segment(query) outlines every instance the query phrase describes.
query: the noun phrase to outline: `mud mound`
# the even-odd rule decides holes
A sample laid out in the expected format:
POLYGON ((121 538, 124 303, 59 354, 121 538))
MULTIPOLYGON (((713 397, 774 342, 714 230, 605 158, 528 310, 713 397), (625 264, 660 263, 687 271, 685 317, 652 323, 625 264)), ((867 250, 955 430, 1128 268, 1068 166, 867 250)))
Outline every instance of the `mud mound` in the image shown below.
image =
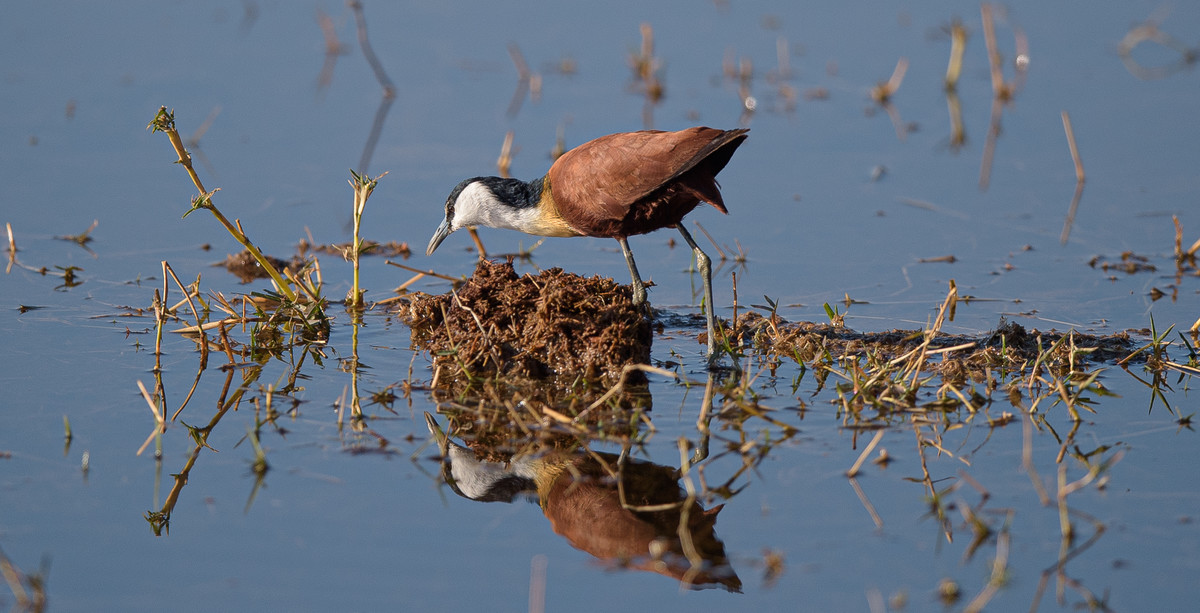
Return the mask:
POLYGON ((406 318, 411 329, 414 347, 430 352, 442 376, 513 376, 571 382, 580 379, 610 385, 617 381, 625 364, 649 362, 652 333, 644 308, 633 304, 629 288, 602 277, 585 278, 554 268, 537 274, 518 277, 511 264, 481 261, 470 280, 460 289, 436 296, 418 296, 409 303, 406 318))

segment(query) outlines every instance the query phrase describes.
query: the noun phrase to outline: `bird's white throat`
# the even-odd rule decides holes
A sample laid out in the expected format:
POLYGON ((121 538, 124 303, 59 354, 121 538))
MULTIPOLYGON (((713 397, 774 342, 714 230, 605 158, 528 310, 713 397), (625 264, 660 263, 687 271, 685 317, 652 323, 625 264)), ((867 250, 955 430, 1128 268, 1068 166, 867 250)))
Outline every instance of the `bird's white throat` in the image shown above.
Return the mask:
POLYGON ((452 226, 454 230, 469 226, 479 226, 508 229, 529 232, 539 224, 540 212, 536 206, 518 207, 500 199, 483 183, 475 182, 466 186, 460 193, 454 205, 454 215, 452 226))

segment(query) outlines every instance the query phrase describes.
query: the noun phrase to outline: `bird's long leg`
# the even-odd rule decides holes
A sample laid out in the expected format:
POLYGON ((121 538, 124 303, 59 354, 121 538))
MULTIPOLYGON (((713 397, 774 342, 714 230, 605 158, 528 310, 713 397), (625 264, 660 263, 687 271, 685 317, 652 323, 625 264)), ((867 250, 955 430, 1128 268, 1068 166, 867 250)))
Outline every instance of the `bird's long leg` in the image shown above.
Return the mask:
POLYGON ((488 259, 488 254, 478 235, 476 228, 472 226, 468 226, 468 231, 478 250, 479 259, 484 260, 488 259))
POLYGON ((676 226, 683 237, 694 252, 699 270, 702 274, 708 339, 708 357, 711 364, 716 358, 716 334, 714 318, 714 307, 711 274, 711 260, 699 247, 685 228, 682 223, 676 226))
POLYGON ((628 265, 632 278, 633 304, 640 305, 646 302, 647 298, 647 293, 643 282, 639 274, 631 251, 628 245, 626 237, 618 237, 617 239, 621 247, 628 265))

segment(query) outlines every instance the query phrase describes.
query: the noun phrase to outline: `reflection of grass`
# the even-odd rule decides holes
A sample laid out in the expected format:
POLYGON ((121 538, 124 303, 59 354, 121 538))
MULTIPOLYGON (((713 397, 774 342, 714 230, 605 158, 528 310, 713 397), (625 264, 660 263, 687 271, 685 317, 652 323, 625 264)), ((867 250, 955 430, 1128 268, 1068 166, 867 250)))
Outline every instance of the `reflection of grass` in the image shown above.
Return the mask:
POLYGON ((44 559, 41 567, 37 573, 25 573, 18 567, 0 549, 0 574, 6 581, 15 599, 14 611, 39 613, 46 610, 47 600, 45 585, 48 572, 48 562, 44 559))

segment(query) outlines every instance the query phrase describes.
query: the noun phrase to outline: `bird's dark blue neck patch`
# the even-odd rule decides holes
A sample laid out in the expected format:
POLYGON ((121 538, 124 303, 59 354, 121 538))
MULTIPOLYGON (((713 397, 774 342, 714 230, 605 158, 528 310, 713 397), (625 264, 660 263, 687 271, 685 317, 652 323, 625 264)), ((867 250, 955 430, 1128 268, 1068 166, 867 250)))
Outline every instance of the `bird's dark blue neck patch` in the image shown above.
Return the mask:
POLYGON ((494 177, 484 177, 475 179, 485 186, 501 201, 516 208, 525 208, 537 205, 541 197, 543 186, 543 179, 538 179, 532 182, 526 182, 518 179, 494 177))

